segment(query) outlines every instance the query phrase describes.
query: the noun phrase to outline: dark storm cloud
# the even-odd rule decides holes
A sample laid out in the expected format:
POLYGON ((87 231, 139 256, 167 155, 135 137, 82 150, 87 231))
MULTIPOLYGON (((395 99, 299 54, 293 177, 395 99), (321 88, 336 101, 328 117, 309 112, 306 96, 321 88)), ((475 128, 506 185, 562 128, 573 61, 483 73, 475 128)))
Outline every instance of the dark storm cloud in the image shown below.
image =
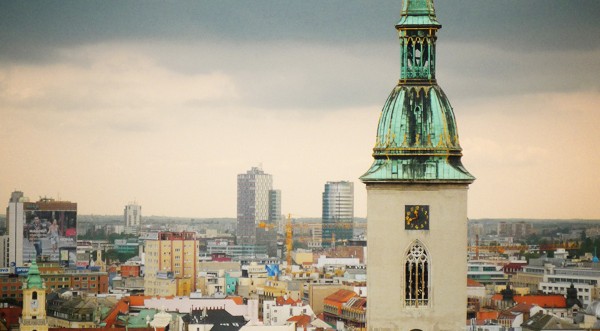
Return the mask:
MULTIPOLYGON (((0 56, 14 60, 38 61, 48 57, 52 60, 54 48, 116 40, 199 40, 214 39, 238 41, 303 40, 326 43, 348 43, 368 41, 387 41, 394 33, 393 25, 398 18, 401 1, 315 0, 292 1, 264 0, 248 1, 221 0, 217 1, 179 1, 175 2, 143 1, 0 1, 0 56)), ((538 48, 567 47, 577 49, 600 48, 600 30, 596 16, 600 11, 600 1, 592 0, 514 0, 492 1, 470 0, 437 0, 436 5, 439 18, 445 29, 444 37, 448 40, 493 43, 503 47, 538 48)))
MULTIPOLYGON (((275 109, 300 108, 338 108, 370 105, 381 101, 396 82, 398 69, 396 60, 398 51, 394 26, 399 16, 401 1, 315 0, 292 1, 266 0, 247 1, 221 0, 217 1, 8 1, 0 2, 0 64, 21 63, 31 64, 66 63, 86 66, 86 58, 76 57, 65 51, 79 46, 105 43, 134 44, 168 70, 186 75, 226 72, 241 88, 239 102, 245 105, 275 109)), ((600 71, 600 63, 594 55, 600 48, 600 29, 595 16, 600 10, 600 0, 495 0, 436 0, 436 10, 443 28, 439 36, 438 62, 440 84, 452 95, 460 97, 481 97, 542 92, 569 91, 585 88, 599 88, 596 74, 600 71)))

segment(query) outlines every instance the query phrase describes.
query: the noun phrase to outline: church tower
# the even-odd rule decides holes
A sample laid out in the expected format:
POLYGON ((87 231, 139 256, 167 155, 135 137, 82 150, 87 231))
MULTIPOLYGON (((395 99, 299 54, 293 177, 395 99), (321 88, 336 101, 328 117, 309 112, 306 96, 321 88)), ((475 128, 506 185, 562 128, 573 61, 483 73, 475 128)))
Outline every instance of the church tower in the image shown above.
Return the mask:
POLYGON ((44 283, 40 275, 36 261, 34 260, 29 269, 27 280, 23 282, 23 305, 22 316, 20 319, 20 331, 48 331, 48 323, 46 317, 46 297, 45 299, 46 289, 44 283))
POLYGON ((371 167, 360 179, 366 184, 368 199, 368 277, 369 305, 367 312, 367 326, 370 331, 426 331, 463 330, 466 322, 467 189, 475 179, 461 164, 462 155, 454 113, 446 96, 436 82, 436 38, 441 25, 437 21, 433 0, 404 0, 400 20, 396 26, 400 41, 400 78, 384 105, 380 116, 373 153, 374 161, 371 167))

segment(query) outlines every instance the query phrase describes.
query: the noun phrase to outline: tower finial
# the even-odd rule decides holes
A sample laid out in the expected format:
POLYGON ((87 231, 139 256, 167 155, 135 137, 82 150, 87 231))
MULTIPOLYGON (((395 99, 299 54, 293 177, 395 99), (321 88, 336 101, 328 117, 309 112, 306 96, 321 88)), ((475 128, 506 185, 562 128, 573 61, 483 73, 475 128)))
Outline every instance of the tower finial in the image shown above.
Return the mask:
POLYGON ((402 27, 415 26, 426 26, 440 28, 442 26, 438 23, 435 11, 433 0, 404 0, 401 14, 401 18, 396 27, 398 29, 402 27))

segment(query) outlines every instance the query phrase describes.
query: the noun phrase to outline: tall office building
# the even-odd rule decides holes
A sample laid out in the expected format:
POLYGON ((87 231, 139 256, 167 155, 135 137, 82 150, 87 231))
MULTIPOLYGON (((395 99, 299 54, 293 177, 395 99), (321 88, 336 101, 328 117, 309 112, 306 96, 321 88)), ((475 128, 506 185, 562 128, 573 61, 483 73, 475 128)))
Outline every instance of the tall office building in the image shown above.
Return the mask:
POLYGON ((7 231, 8 239, 4 239, 5 244, 3 245, 8 247, 8 252, 5 252, 4 256, 4 268, 11 265, 18 266, 23 266, 23 243, 25 239, 23 237, 25 220, 24 203, 28 200, 24 197, 23 192, 16 191, 11 194, 6 213, 7 231))
POLYGON ((352 182, 344 181, 328 182, 325 184, 324 191, 322 195, 322 225, 323 247, 330 247, 334 245, 334 241, 352 239, 353 235, 354 205, 354 186, 352 182))
POLYGON ((125 233, 130 234, 138 234, 141 226, 142 211, 142 207, 135 203, 125 205, 124 212, 125 233))
MULTIPOLYGON (((265 246, 269 255, 273 257, 276 253, 276 240, 277 230, 275 225, 271 223, 270 202, 281 204, 280 198, 280 194, 272 193, 272 175, 264 173, 263 170, 257 167, 253 167, 244 174, 239 174, 237 181, 237 229, 236 236, 238 245, 244 245, 265 246)), ((274 205, 273 209, 278 209, 274 205)))
POLYGON ((197 285, 197 265, 199 250, 199 243, 194 232, 159 232, 157 239, 150 239, 145 241, 145 274, 144 279, 145 295, 158 296, 189 296, 190 293, 196 291, 197 285))
POLYGON ((441 27, 437 20, 432 0, 404 0, 400 20, 396 25, 400 41, 400 78, 384 105, 380 117, 373 154, 374 160, 371 168, 360 178, 367 186, 368 244, 368 273, 369 305, 367 313, 368 331, 391 330, 451 331, 465 329, 466 297, 467 194, 469 185, 476 179, 463 167, 461 160, 462 154, 453 110, 445 94, 438 85, 435 77, 437 32, 441 27))
POLYGON ((284 229, 284 224, 281 209, 281 190, 269 190, 269 223, 274 225, 276 228, 278 233, 283 233, 284 229))

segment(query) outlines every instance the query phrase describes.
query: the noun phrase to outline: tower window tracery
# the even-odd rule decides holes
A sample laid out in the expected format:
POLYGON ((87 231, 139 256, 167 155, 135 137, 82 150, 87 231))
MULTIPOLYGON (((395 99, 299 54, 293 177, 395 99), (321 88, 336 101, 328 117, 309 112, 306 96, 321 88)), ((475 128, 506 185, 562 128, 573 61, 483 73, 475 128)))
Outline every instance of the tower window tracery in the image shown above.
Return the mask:
POLYGON ((419 241, 415 241, 409 249, 406 256, 405 271, 405 305, 407 306, 418 307, 427 306, 429 302, 429 257, 425 248, 419 241))

